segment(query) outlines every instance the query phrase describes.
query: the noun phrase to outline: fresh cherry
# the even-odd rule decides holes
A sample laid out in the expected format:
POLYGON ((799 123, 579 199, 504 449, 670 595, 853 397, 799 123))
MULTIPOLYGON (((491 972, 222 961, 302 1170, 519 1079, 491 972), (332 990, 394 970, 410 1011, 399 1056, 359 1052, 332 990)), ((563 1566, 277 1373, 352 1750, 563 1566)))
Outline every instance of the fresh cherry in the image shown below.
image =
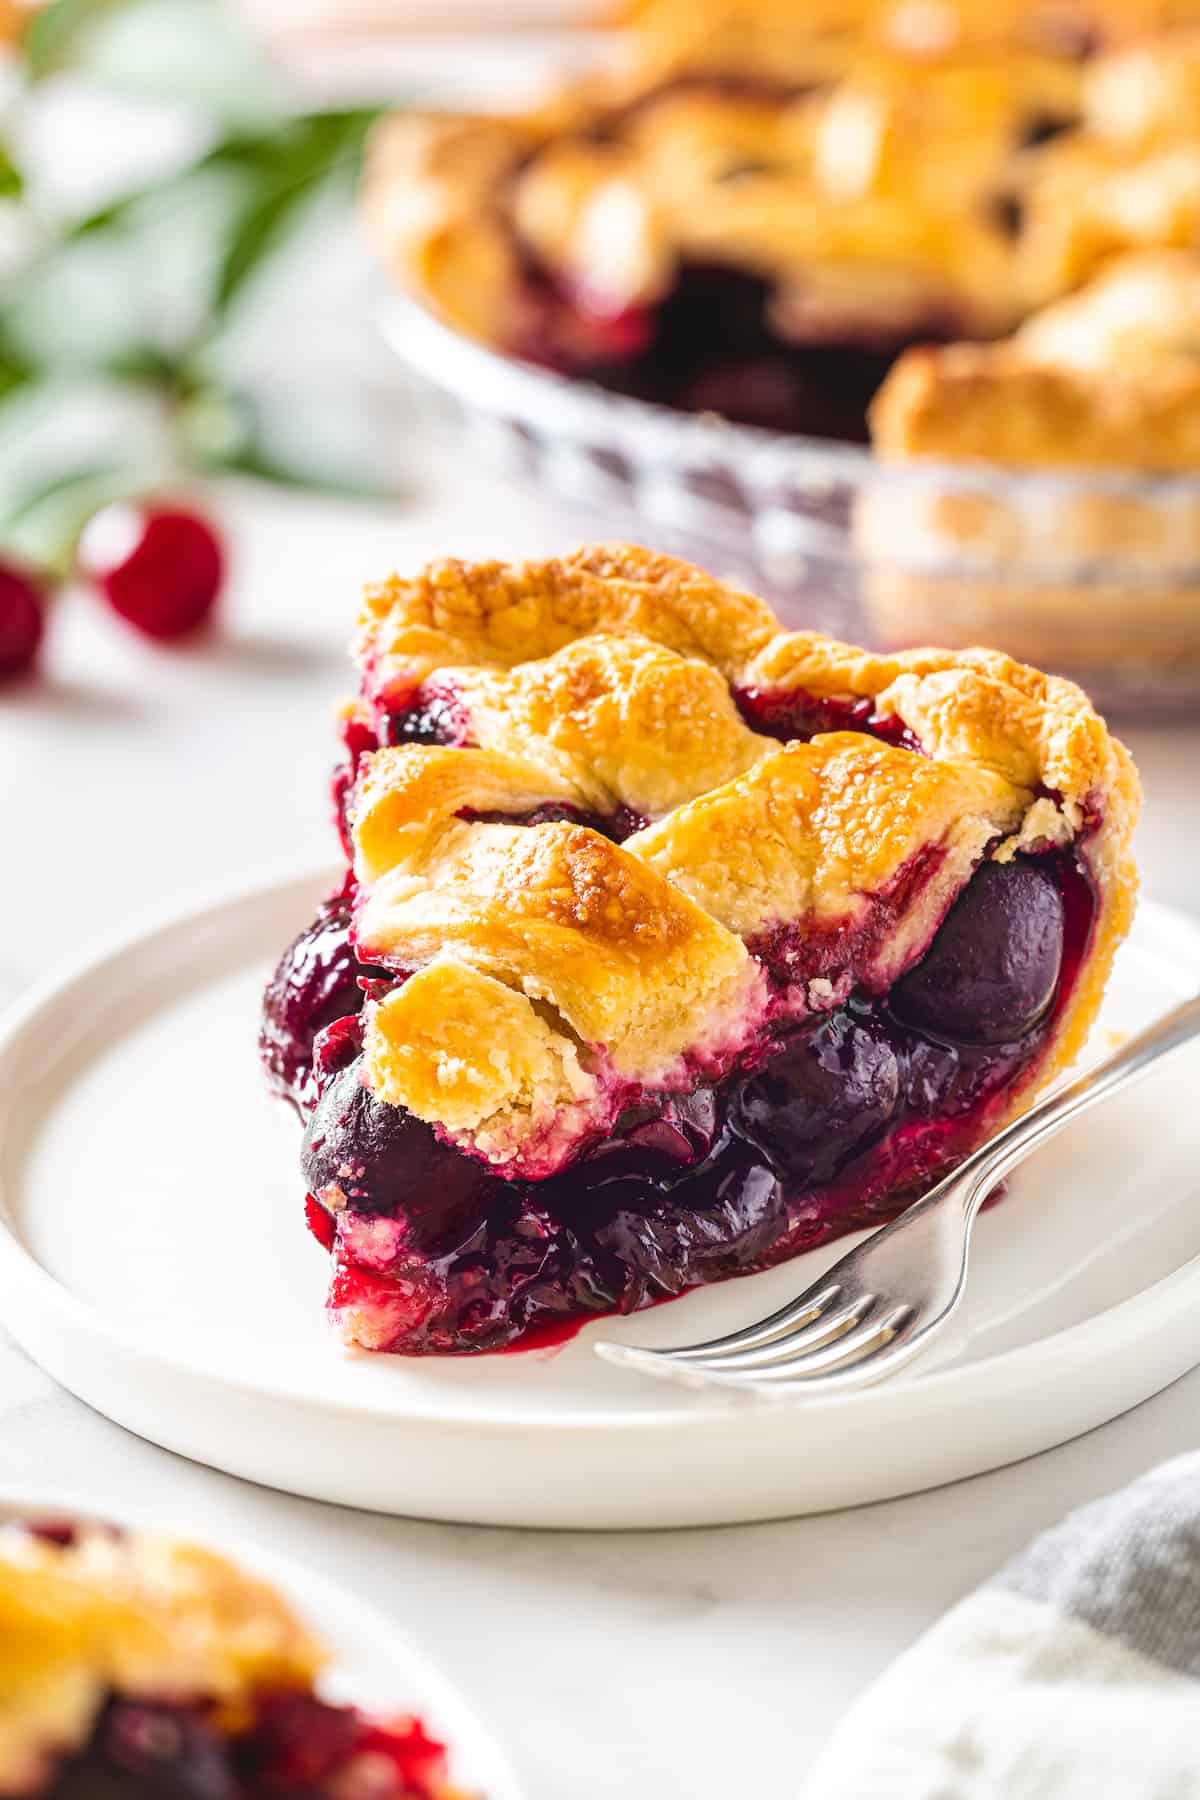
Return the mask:
POLYGON ((947 915, 923 960, 893 988, 889 1003, 895 1016, 915 1028, 966 1043, 995 1044, 1014 1042, 1032 1030, 1052 1003, 1062 965, 1066 911, 1061 887, 1048 863, 1022 856, 1007 864, 984 862, 947 915))
POLYGON ((77 551, 78 571, 104 595, 116 612, 146 635, 159 640, 175 639, 199 627, 211 614, 223 581, 224 557, 220 541, 211 526, 198 514, 162 502, 116 502, 99 510, 84 528, 77 551))
POLYGON ((14 562, 0 560, 0 679, 19 675, 31 668, 36 658, 44 630, 44 593, 38 578, 14 562))

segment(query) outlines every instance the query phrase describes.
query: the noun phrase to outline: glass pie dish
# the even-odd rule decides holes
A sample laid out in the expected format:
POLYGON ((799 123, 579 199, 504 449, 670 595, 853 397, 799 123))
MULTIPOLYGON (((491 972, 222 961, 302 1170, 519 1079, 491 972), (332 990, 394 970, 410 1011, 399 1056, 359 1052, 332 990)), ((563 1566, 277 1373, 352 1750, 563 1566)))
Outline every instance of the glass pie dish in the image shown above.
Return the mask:
POLYGON ((483 454, 548 485, 576 508, 586 529, 623 531, 743 578, 770 598, 785 626, 814 628, 882 651, 936 642, 954 649, 981 643, 1071 677, 1113 713, 1187 716, 1200 708, 1200 472, 1162 475, 1079 469, 1012 471, 979 463, 923 461, 889 464, 867 449, 674 410, 508 356, 459 332, 418 301, 390 291, 381 316, 388 345, 450 400, 483 454))

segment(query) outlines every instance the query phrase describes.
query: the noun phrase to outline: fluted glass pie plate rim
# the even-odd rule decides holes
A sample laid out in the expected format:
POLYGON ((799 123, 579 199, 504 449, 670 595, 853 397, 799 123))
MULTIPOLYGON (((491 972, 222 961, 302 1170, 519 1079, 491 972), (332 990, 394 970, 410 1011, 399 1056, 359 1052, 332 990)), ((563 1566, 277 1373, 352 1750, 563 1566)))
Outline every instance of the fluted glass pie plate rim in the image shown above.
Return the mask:
MULTIPOLYGON (((770 538, 772 509, 791 486, 804 485, 813 494, 843 485, 853 493, 920 495, 952 490, 1032 508, 1051 500, 1099 496, 1147 501, 1167 507, 1200 502, 1200 472, 1168 475, 1129 470, 1049 468, 1023 471, 975 462, 947 462, 926 458, 902 464, 884 462, 868 447, 773 431, 614 393, 587 379, 575 378, 508 355, 462 333, 418 300, 390 290, 376 305, 383 339, 402 361, 471 414, 505 418, 590 455, 621 454, 652 488, 654 477, 714 469, 733 476, 751 506, 752 519, 770 538)), ((1121 580, 1148 579, 1144 566, 1107 558, 1053 563, 1043 568, 1023 562, 1012 578, 1102 580, 1119 568, 1121 580)), ((707 496, 691 522, 713 536, 735 527, 729 509, 707 496)), ((806 534, 809 546, 856 555, 844 529, 806 534)), ((1189 563, 1171 569, 1182 586, 1200 581, 1200 569, 1189 563)), ((628 488, 624 479, 612 478, 611 495, 628 488)), ((603 464, 592 469, 602 492, 603 464)))
MULTIPOLYGON (((1138 1290, 1041 1336, 853 1395, 745 1406, 664 1390, 603 1367, 589 1349, 596 1335, 652 1342, 682 1341, 763 1313, 816 1271, 797 1262, 745 1281, 726 1283, 628 1320, 600 1319, 561 1351, 483 1358, 396 1359, 342 1351, 319 1328, 325 1261, 302 1228, 297 1138, 261 1087, 253 1053, 256 992, 278 947, 333 877, 325 870, 239 889, 125 934, 57 975, 0 1024, 0 1086, 11 1102, 0 1140, 0 1290, 12 1334, 42 1367, 100 1411, 166 1447, 271 1486, 377 1510, 491 1523, 586 1527, 715 1523, 817 1510, 935 1485, 1046 1448, 1125 1410, 1200 1361, 1200 1245, 1138 1290), (123 1143, 131 1136, 119 1100, 133 1077, 176 1110, 162 1184, 176 1210, 162 1212, 164 1240, 177 1263, 206 1262, 213 1292, 232 1307, 226 1257, 258 1251, 279 1268, 288 1318, 265 1309, 250 1333, 213 1326, 172 1344, 129 1315, 129 1294, 85 1292, 108 1229, 97 1198, 145 1207, 99 1154, 73 1179, 105 1094, 123 1143), (204 1093, 164 1087, 173 1069, 217 1048, 221 1067, 204 1093), (205 1132, 244 1147, 234 1183, 212 1181, 205 1132), (87 1280, 62 1266, 65 1218, 85 1234, 69 1253, 89 1259, 87 1280), (803 1480, 796 1462, 796 1408, 808 1416, 803 1480), (271 1329, 291 1330, 302 1306, 305 1323, 294 1340, 275 1342, 271 1329), (185 1052, 181 1032, 186 1021, 198 1044, 185 1052), (886 1473, 875 1460, 891 1445, 886 1473)), ((1200 927, 1164 908, 1146 907, 1129 975, 1133 983, 1157 982, 1163 1006, 1200 984, 1200 927)), ((148 1283, 163 1245, 133 1243, 123 1225, 124 1267, 141 1255, 148 1283)), ((981 1247, 982 1281, 1008 1241, 1003 1232, 981 1247)), ((1065 1161, 1053 1179, 1075 1179, 1065 1161)))

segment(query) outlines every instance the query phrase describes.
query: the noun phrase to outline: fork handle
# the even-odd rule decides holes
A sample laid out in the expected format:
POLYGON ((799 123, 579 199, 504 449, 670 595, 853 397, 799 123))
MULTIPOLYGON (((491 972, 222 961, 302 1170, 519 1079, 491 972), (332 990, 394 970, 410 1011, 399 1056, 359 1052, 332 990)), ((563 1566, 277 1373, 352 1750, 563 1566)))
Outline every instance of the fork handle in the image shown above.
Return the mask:
MULTIPOLYGON (((969 1223, 994 1187, 1034 1149, 1072 1119, 1138 1079, 1163 1056, 1200 1036, 1200 994, 1169 1012, 1133 1038, 1111 1057, 1078 1076, 1065 1087, 1054 1089, 1005 1127, 964 1161, 941 1188, 942 1194, 950 1186, 958 1189, 969 1223)), ((931 1202, 940 1191, 936 1188, 927 1198, 931 1202)))

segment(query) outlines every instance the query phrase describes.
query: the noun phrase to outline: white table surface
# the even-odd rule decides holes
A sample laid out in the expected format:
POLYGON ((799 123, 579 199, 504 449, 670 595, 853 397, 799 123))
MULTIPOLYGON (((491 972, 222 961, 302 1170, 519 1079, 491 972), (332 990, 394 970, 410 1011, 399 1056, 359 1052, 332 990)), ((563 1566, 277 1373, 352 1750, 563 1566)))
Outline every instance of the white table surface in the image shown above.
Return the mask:
MULTIPOLYGON (((936 1616, 1059 1515, 1200 1441, 1200 1372, 1092 1436, 1020 1466, 933 1493, 844 1514, 747 1528, 622 1536, 541 1534, 391 1520, 289 1498, 207 1471, 133 1438, 66 1395, 0 1336, 0 1484, 52 1484, 92 1505, 126 1501, 183 1519, 261 1536, 392 1609, 451 1674, 510 1747, 532 1800, 789 1795, 843 1708, 936 1616)), ((215 494, 236 559, 221 636, 202 648, 154 650, 78 595, 68 597, 56 622, 44 680, 0 696, 0 789, 7 851, 0 945, 0 1002, 89 939, 198 888, 323 856, 330 847, 325 798, 334 702, 347 685, 342 650, 360 581, 434 555, 545 553, 578 535, 534 495, 514 492, 449 455, 414 448, 408 493, 391 506, 355 506, 236 486, 215 494)), ((1200 912, 1200 730, 1130 730, 1149 790, 1140 847, 1148 893, 1200 912)), ((196 1094, 196 1129, 204 1129, 204 1094, 196 1094)))

